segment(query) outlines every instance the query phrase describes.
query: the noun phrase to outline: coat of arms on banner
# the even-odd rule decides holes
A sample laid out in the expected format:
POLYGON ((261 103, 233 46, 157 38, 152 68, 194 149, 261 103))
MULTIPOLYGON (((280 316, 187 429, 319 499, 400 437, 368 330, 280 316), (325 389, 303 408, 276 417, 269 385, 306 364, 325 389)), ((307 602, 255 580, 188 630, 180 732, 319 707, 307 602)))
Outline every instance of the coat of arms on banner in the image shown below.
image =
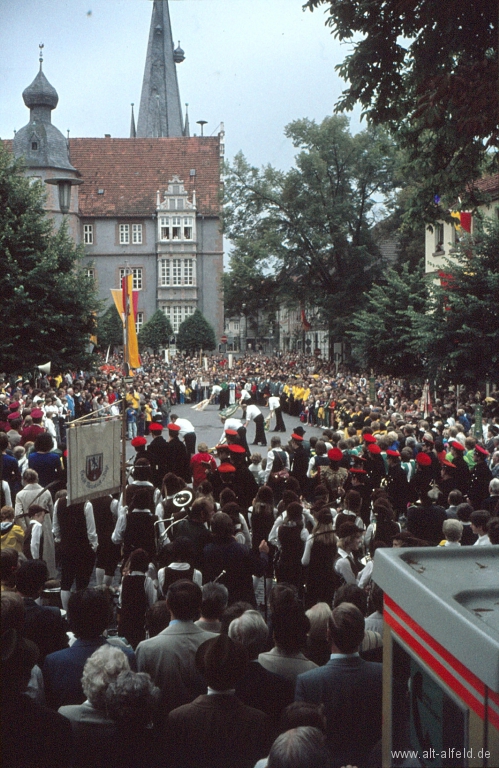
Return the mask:
POLYGON ((100 454, 87 455, 86 460, 86 477, 90 482, 94 482, 98 480, 102 473, 103 469, 103 453, 98 453, 100 454))

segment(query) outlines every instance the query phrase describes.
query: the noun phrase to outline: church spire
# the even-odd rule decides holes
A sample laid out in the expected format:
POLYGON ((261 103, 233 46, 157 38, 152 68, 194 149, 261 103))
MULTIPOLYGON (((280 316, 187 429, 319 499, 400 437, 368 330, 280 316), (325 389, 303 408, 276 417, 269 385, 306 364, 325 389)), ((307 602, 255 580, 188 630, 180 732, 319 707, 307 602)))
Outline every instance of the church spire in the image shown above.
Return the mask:
POLYGON ((176 62, 180 63, 183 59, 183 50, 181 57, 178 49, 174 49, 169 11, 168 0, 154 0, 139 112, 137 126, 137 137, 179 137, 184 135, 183 121, 176 69, 176 62))

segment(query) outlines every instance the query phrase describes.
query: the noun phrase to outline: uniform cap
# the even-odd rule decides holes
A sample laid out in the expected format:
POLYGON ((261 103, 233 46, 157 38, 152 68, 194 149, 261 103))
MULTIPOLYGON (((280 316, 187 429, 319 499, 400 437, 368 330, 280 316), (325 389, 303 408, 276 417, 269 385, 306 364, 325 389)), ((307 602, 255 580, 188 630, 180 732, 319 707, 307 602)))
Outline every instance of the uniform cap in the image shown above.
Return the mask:
POLYGON ((226 431, 225 429, 225 434, 231 436, 238 436, 238 434, 237 430, 231 429, 227 429, 226 431))
POLYGON ((488 456, 490 455, 488 451, 482 446, 478 444, 476 444, 474 449, 476 454, 477 453, 483 456, 488 456))
POLYGON ((416 462, 421 466, 431 466, 432 462, 431 457, 427 454, 421 452, 416 455, 416 462))
POLYGON ((137 436, 131 440, 131 446, 134 447, 138 447, 146 445, 147 441, 145 437, 141 436, 137 436))
POLYGON ((352 474, 366 475, 367 473, 365 469, 359 468, 354 467, 349 470, 352 474))
POLYGON ((449 443, 450 447, 460 452, 464 452, 465 451, 465 447, 459 441, 455 440, 454 440, 450 442, 449 443))
POLYGON ((152 422, 149 426, 149 431, 151 432, 158 433, 162 432, 163 428, 162 424, 161 424, 157 422, 152 422))
POLYGON ((179 432, 181 428, 176 424, 172 422, 168 424, 167 427, 170 432, 179 432))
POLYGON ((302 442, 303 440, 303 436, 295 432, 291 434, 291 438, 299 442, 302 442))
POLYGON ((343 458, 343 454, 341 450, 338 448, 333 448, 328 451, 328 458, 333 461, 339 461, 343 458))
POLYGON ((394 450, 388 449, 386 452, 387 456, 398 457, 400 457, 400 453, 398 450, 394 450))
POLYGON ((376 443, 376 439, 372 434, 368 433, 367 433, 363 435, 363 440, 367 443, 372 444, 376 443))
POLYGON ((219 464, 218 471, 223 474, 227 474, 236 472, 236 468, 231 464, 227 463, 219 464))
POLYGON ((379 445, 372 443, 368 445, 368 450, 370 454, 376 455, 381 454, 381 449, 379 445))
POLYGON ((43 411, 40 409, 35 408, 35 409, 32 410, 31 413, 32 418, 37 419, 39 419, 43 417, 43 411))
POLYGON ((228 448, 232 453, 239 454, 243 454, 246 452, 245 449, 242 445, 236 444, 232 444, 228 446, 228 448))
POLYGON ((443 465, 449 467, 453 469, 456 469, 456 466, 452 462, 447 460, 448 459, 444 459, 442 462, 443 465))

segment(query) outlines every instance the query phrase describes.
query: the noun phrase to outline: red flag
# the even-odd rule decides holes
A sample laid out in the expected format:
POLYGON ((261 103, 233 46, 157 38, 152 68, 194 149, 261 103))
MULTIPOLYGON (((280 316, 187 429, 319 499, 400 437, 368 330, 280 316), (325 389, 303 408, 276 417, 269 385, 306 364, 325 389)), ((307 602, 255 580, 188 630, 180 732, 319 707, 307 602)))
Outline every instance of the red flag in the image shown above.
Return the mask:
POLYGON ((466 232, 471 233, 472 215, 470 212, 459 212, 460 223, 462 227, 466 232))
POLYGON ((306 317, 304 308, 302 306, 301 311, 301 321, 302 327, 304 331, 308 331, 311 329, 311 325, 307 319, 306 317))

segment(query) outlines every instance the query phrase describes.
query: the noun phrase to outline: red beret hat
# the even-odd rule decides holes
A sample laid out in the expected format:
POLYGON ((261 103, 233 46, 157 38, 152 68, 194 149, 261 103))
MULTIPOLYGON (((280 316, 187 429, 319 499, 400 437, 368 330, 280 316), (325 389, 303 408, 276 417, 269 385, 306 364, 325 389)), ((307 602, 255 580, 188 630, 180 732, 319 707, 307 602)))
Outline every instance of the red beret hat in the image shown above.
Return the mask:
POLYGON ((156 433, 162 432, 163 428, 162 424, 161 424, 157 422, 152 422, 149 427, 149 431, 152 432, 158 432, 156 433))
POLYGON ((377 455, 377 454, 381 454, 381 448, 376 444, 373 443, 368 445, 368 449, 369 453, 377 455))
POLYGON ((292 433, 291 436, 291 438, 299 442, 301 442, 303 441, 303 437, 300 435, 296 433, 292 433))
POLYGON ((365 433, 363 436, 363 439, 365 442, 373 444, 376 443, 376 439, 373 435, 369 433, 365 433))
POLYGON ((464 452, 465 448, 462 444, 462 443, 456 440, 452 440, 454 441, 449 442, 449 446, 460 452, 464 452))
POLYGON ((444 459, 442 462, 442 464, 449 467, 453 469, 457 468, 456 467, 452 462, 447 460, 448 459, 444 459))
POLYGON ((181 428, 176 424, 172 422, 167 425, 168 430, 171 432, 179 432, 181 428))
POLYGON ((421 466, 431 466, 432 462, 431 457, 427 454, 421 452, 416 455, 416 462, 421 466))
POLYGON ((343 458, 343 454, 341 450, 338 448, 333 448, 328 451, 328 458, 333 461, 339 461, 343 458))
POLYGON ((228 446, 228 447, 230 451, 236 454, 243 454, 246 452, 245 449, 242 445, 236 444, 232 444, 228 446))
POLYGON ((238 436, 238 434, 237 430, 231 429, 227 429, 226 431, 225 429, 225 434, 231 436, 238 436))
POLYGON ((365 475, 367 474, 366 470, 365 470, 361 468, 355 468, 355 467, 348 470, 353 474, 360 474, 365 475))
POLYGON ((147 441, 145 437, 139 436, 137 436, 131 440, 131 446, 136 447, 142 446, 146 445, 147 441))
POLYGON ((223 463, 218 467, 218 471, 223 474, 227 473, 234 473, 237 469, 232 465, 228 463, 223 463))
POLYGON ((33 419, 39 419, 43 417, 43 411, 40 409, 39 409, 36 408, 31 411, 31 415, 33 419))
POLYGON ((398 457, 400 457, 400 453, 398 450, 394 450, 388 449, 386 452, 387 456, 398 457))

